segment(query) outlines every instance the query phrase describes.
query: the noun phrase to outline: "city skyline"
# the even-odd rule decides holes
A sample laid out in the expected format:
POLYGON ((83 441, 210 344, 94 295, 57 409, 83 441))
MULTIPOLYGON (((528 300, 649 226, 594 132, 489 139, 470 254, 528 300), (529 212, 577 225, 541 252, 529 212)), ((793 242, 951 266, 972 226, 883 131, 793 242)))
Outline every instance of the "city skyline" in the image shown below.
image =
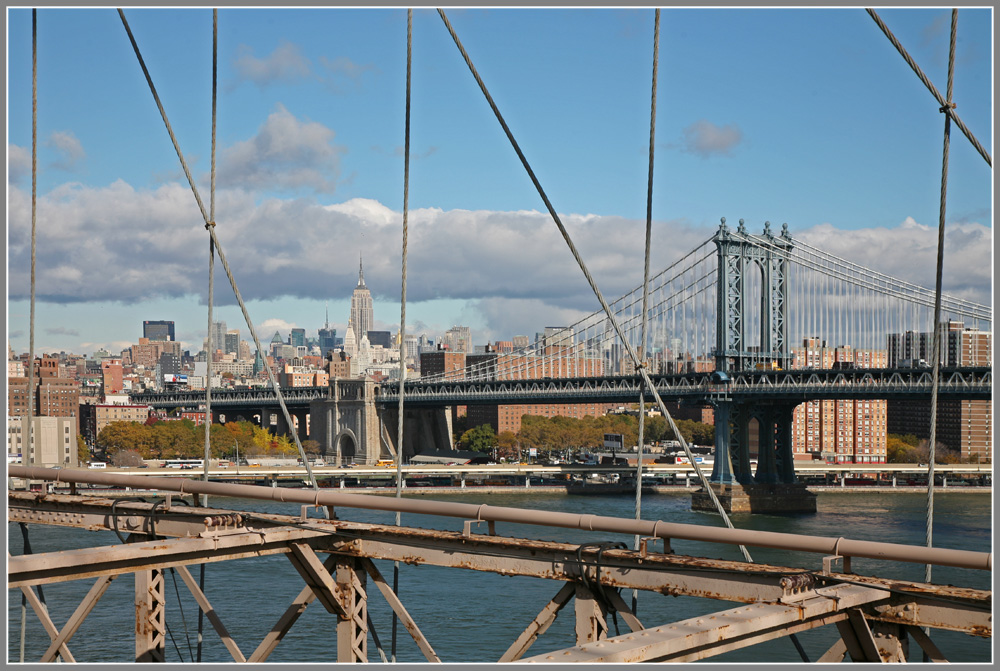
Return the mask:
MULTIPOLYGON (((793 236, 858 263, 923 286, 933 287, 943 118, 931 97, 863 10, 670 10, 662 14, 653 236, 655 272, 712 235, 722 215, 759 233, 765 220, 788 224, 793 236)), ((218 234, 264 346, 272 332, 304 327, 310 336, 323 326, 326 303, 339 336, 345 332, 359 253, 369 260, 366 279, 379 308, 375 330, 399 329, 405 10, 222 10, 220 16, 218 234)), ((174 320, 179 341, 196 351, 206 332, 207 234, 114 10, 41 10, 39 15, 39 259, 35 352, 115 350, 136 342, 142 319, 174 320)), ((457 323, 470 326, 476 345, 533 333, 550 324, 572 323, 598 306, 435 13, 418 9, 414 14, 414 100, 407 333, 442 334, 457 323)), ((618 296, 641 282, 653 10, 499 10, 449 10, 449 17, 607 297, 618 296)), ((206 200, 210 116, 211 10, 132 10, 125 12, 206 200), (191 48, 175 55, 170 37, 190 42, 191 48)), ((9 10, 8 337, 17 352, 28 349, 28 261, 30 253, 31 11, 9 10)), ((953 127, 944 291, 992 305, 992 186, 989 168, 953 127)), ((955 97, 961 117, 985 146, 991 147, 990 10, 961 9, 955 97)), ((945 80, 948 9, 884 9, 879 13, 941 90, 945 80)), ((217 262, 214 319, 248 332, 217 262)))

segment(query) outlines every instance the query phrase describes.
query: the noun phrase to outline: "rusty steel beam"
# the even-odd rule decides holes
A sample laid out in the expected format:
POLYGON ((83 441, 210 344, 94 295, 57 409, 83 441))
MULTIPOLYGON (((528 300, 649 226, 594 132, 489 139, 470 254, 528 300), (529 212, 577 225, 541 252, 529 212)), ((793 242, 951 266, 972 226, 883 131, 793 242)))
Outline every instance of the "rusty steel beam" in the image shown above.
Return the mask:
POLYGON ((29 480, 114 485, 220 496, 227 496, 314 505, 338 506, 454 517, 470 520, 538 525, 674 539, 681 539, 836 555, 988 570, 992 569, 992 553, 902 545, 889 543, 704 526, 610 517, 436 501, 392 498, 330 491, 264 487, 151 476, 134 476, 69 469, 46 469, 9 465, 8 476, 29 480))
POLYGON ((823 596, 813 595, 795 604, 756 604, 698 617, 675 623, 539 655, 521 660, 533 663, 623 663, 650 661, 694 661, 758 643, 764 640, 786 636, 802 629, 822 626, 847 617, 846 610, 886 599, 886 592, 856 585, 844 585, 828 589, 823 596))
MULTIPOLYGON (((259 513, 252 517, 253 530, 238 534, 231 530, 213 540, 204 519, 229 519, 233 512, 175 506, 159 515, 155 529, 188 536, 187 544, 164 547, 148 558, 148 565, 181 565, 291 551, 285 541, 308 542, 314 550, 361 558, 390 560, 573 582, 585 575, 593 582, 596 550, 583 550, 584 566, 579 565, 576 545, 563 543, 439 531, 316 519, 303 523, 300 517, 259 513), (290 535, 275 536, 279 530, 290 535)), ((783 579, 801 573, 803 569, 762 565, 749 566, 741 562, 611 549, 603 551, 600 582, 609 587, 642 589, 662 593, 750 603, 781 600, 786 594, 783 579)), ((842 574, 814 575, 806 577, 820 585, 848 580, 875 588, 895 590, 893 598, 870 617, 888 622, 948 629, 985 637, 991 636, 991 592, 842 574)), ((19 494, 11 513, 33 522, 31 504, 60 508, 53 515, 61 519, 81 516, 93 522, 107 523, 109 501, 77 497, 19 494)), ((35 584, 107 573, 126 573, 133 569, 129 563, 98 565, 92 562, 73 560, 71 554, 61 553, 65 567, 52 566, 50 571, 26 575, 22 570, 31 564, 20 558, 12 558, 9 586, 16 587, 26 580, 35 584)), ((124 514, 134 513, 129 506, 148 508, 151 504, 129 502, 120 506, 124 514)), ((129 552, 110 548, 107 560, 116 552, 129 552)), ((90 550, 92 558, 101 556, 100 550, 90 550)))
MULTIPOLYGON (((45 629, 51 640, 55 643, 59 638, 59 632, 48 613, 46 605, 41 602, 33 590, 30 586, 22 586, 21 590, 45 629)), ((75 659, 66 644, 66 641, 59 642, 58 653, 65 662, 74 663, 75 659)))
POLYGON ((64 643, 68 643, 85 619, 108 588, 115 576, 105 576, 98 579, 81 602, 58 635, 52 642, 40 660, 43 663, 55 661, 64 643))
POLYGON ((293 542, 288 545, 291 551, 287 556, 305 582, 316 594, 320 602, 326 609, 330 613, 346 617, 347 613, 346 595, 342 591, 326 568, 310 546, 300 542, 293 542))
POLYGON ((199 607, 205 614, 227 649, 236 662, 245 662, 246 659, 239 647, 226 628, 208 599, 195 580, 186 566, 179 566, 176 570, 181 576, 185 584, 198 603, 199 607))
POLYGON ((515 661, 519 660, 541 634, 547 630, 555 620, 558 614, 575 594, 575 583, 564 583, 559 591, 533 620, 501 657, 498 661, 502 663, 515 661))
POLYGON ((420 650, 429 662, 440 663, 441 661, 431 645, 392 589, 385 580, 372 561, 363 557, 360 561, 362 567, 374 581, 377 587, 412 637, 420 650))
POLYGON ((117 575, 163 568, 290 552, 289 543, 325 535, 315 531, 291 529, 274 530, 220 536, 179 538, 131 543, 107 547, 87 548, 62 552, 14 556, 8 559, 8 587, 14 587, 68 581, 104 575, 117 575))

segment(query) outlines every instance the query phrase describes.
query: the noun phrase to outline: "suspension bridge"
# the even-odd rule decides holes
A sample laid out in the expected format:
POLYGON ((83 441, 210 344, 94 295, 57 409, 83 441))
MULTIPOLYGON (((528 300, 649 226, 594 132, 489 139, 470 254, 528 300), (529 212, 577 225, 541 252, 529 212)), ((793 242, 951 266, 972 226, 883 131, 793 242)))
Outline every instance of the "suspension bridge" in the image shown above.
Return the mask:
MULTIPOLYGON (((70 495, 8 491, 8 521, 21 523, 24 554, 8 558, 8 588, 22 591, 22 614, 30 604, 49 639, 41 661, 74 661, 70 642, 116 577, 133 574, 135 662, 165 661, 168 637, 166 576, 178 575, 235 662, 265 662, 311 603, 317 602, 335 618, 337 662, 368 662, 370 642, 389 662, 368 609, 370 585, 379 590, 394 615, 429 662, 442 660, 406 607, 395 580, 400 562, 557 581, 559 589, 510 645, 499 661, 557 662, 695 661, 777 638, 789 637, 804 661, 810 661, 796 635, 832 624, 839 636, 817 661, 906 662, 911 639, 930 661, 947 661, 925 628, 991 637, 991 591, 930 584, 930 566, 992 571, 992 553, 931 547, 878 542, 736 529, 715 500, 727 528, 642 520, 637 501, 635 519, 400 498, 391 499, 320 490, 305 459, 313 490, 269 488, 210 482, 204 481, 10 465, 8 475, 25 481, 71 485, 70 495), (284 555, 305 583, 252 651, 232 635, 203 588, 206 563, 284 555), (619 592, 623 589, 736 602, 736 608, 660 626, 645 626, 619 592), (113 531, 123 544, 31 555, 27 524, 113 531), (497 535, 498 523, 635 535, 634 547, 608 542, 574 544, 497 535), (84 579, 96 580, 61 628, 44 602, 41 586, 84 579), (852 573, 852 558, 926 564, 925 583, 852 573), (527 651, 572 601, 575 646, 527 657, 527 651), (299 505, 300 516, 207 507, 207 496, 228 496, 299 505), (170 493, 155 502, 78 496, 76 484, 150 488, 170 493), (753 563, 746 545, 814 555, 813 569, 753 563), (741 547, 745 562, 680 555, 673 544, 695 542, 741 547), (337 520, 336 506, 397 512, 395 526, 337 520), (400 524, 401 512, 464 520, 463 532, 422 529, 400 524), (373 560, 396 562, 392 586, 373 560), (200 496, 202 505, 176 505, 185 495, 200 496), (309 509, 319 509, 327 519, 309 518, 309 509), (617 633, 618 615, 631 632, 617 633), (200 564, 201 582, 188 569, 200 564)), ((806 399, 932 394, 982 399, 991 382, 989 366, 963 365, 941 372, 939 358, 931 360, 932 372, 844 358, 833 372, 809 364, 810 341, 853 352, 892 348, 892 338, 910 333, 939 333, 942 316, 971 328, 990 328, 990 309, 907 284, 822 253, 766 226, 761 235, 722 226, 717 235, 632 293, 606 304, 442 10, 442 18, 600 301, 603 310, 518 352, 493 353, 457 371, 397 386, 350 380, 303 392, 295 401, 327 415, 326 433, 344 417, 366 415, 398 398, 397 479, 401 471, 404 397, 430 404, 478 402, 478 395, 519 393, 518 399, 571 398, 573 393, 654 399, 663 409, 663 397, 700 399, 716 408, 716 463, 711 482, 722 492, 735 481, 771 486, 793 484, 788 435, 790 408, 806 399), (745 431, 752 417, 762 426, 759 471, 750 475, 745 431)), ((246 313, 214 229, 174 137, 169 131, 201 209, 213 246, 246 313)), ((954 112, 949 84, 947 99, 930 86, 949 125, 953 120, 991 162, 954 112)), ((288 425, 292 423, 285 395, 271 377, 274 397, 288 425)), ((403 311, 400 331, 405 329, 406 200, 404 194, 403 311)), ((144 63, 142 67, 165 122, 166 116, 144 63)), ((215 404, 235 409, 233 399, 216 394, 215 404)), ((409 164, 409 75, 407 79, 407 172, 409 164)), ((123 14, 119 12, 140 63, 139 49, 123 14)), ((897 44, 877 15, 870 12, 883 31, 897 44)), ((32 268, 32 330, 34 310, 34 264, 32 268)), ((376 440, 392 440, 380 428, 376 440)), ((266 594, 267 581, 252 586, 266 594)))

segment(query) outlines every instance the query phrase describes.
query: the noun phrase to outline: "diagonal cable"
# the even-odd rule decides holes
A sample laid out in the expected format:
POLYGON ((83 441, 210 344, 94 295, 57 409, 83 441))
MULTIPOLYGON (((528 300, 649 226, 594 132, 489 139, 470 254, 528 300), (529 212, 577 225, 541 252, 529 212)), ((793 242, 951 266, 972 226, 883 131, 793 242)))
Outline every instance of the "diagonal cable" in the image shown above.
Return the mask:
POLYGON ((961 120, 955 111, 955 106, 951 101, 951 96, 946 100, 923 72, 892 32, 873 9, 865 8, 867 12, 935 98, 942 108, 942 112, 951 118, 991 168, 992 164, 990 155, 961 120))
MULTIPOLYGON (((472 73, 525 169, 583 273, 617 335, 650 392, 654 397, 694 468, 704 488, 728 527, 733 529, 733 525, 696 461, 686 441, 680 432, 655 387, 644 364, 640 361, 633 347, 622 331, 618 322, 603 296, 567 231, 558 214, 548 198, 478 73, 443 10, 439 8, 438 12, 472 73)), ((747 561, 751 561, 745 547, 741 545, 741 549, 747 561)))

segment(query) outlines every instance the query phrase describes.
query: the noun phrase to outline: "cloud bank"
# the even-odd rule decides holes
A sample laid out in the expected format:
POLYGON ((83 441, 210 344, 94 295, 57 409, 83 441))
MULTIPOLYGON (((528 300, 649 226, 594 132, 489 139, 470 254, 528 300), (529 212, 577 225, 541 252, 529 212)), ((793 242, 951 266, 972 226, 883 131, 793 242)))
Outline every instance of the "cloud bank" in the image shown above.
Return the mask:
MULTIPOLYGON (((69 184, 39 198, 37 298, 56 303, 140 302, 156 298, 191 297, 193 304, 206 298, 207 235, 188 187, 176 183, 141 191, 119 181, 101 189, 69 184)), ((409 212, 408 303, 442 299, 465 301, 492 333, 532 333, 544 326, 571 323, 599 306, 549 215, 534 211, 485 211, 420 209, 409 212)), ((355 199, 325 207, 309 199, 269 199, 259 202, 245 189, 220 189, 217 193, 217 236, 246 300, 272 300, 290 297, 322 301, 348 298, 357 283, 358 254, 364 254, 366 283, 377 299, 398 301, 401 269, 401 214, 374 200, 355 199)), ((908 218, 896 226, 843 231, 828 223, 791 233, 804 242, 864 266, 925 287, 933 287, 937 229, 908 218)), ((641 284, 644 222, 613 217, 565 213, 562 218, 605 296, 610 300, 641 284)), ((991 304, 992 230, 981 223, 949 223, 946 240, 945 292, 981 303, 991 304)), ((9 196, 9 300, 24 300, 29 292, 30 246, 30 192, 12 187, 9 196)), ((653 230, 653 270, 661 269, 710 238, 715 229, 658 221, 653 230)), ((291 327, 280 319, 263 324, 261 338, 291 327)), ((216 304, 233 303, 231 291, 216 287, 216 304)), ((217 263, 218 282, 226 282, 217 263)), ((420 319, 419 309, 413 308, 412 319, 420 319)))

